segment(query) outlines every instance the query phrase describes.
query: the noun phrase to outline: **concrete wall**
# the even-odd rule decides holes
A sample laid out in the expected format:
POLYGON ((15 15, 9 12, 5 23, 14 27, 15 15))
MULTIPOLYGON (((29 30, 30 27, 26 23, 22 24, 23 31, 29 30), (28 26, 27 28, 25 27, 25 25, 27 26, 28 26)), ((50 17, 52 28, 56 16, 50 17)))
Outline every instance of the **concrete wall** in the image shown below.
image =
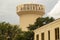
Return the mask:
POLYGON ((33 24, 38 17, 42 17, 45 13, 45 9, 43 5, 37 4, 25 4, 23 5, 17 6, 17 14, 19 15, 20 21, 20 27, 22 30, 23 31, 27 31, 28 29, 27 28, 29 24, 33 24))

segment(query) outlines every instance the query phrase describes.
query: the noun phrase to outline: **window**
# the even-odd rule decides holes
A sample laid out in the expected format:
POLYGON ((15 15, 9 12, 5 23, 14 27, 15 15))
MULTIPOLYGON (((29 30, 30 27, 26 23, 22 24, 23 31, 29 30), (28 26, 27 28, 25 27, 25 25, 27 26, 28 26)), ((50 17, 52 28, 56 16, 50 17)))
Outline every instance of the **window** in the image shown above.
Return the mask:
POLYGON ((39 6, 39 11, 41 9, 39 6))
POLYGON ((55 28, 55 40, 58 40, 59 38, 59 28, 55 28))
POLYGON ((33 7, 33 11, 35 8, 36 7, 33 7))
POLYGON ((44 40, 44 33, 41 33, 41 40, 44 40))
POLYGON ((29 7, 27 7, 27 10, 29 10, 29 7))
POLYGON ((36 40, 39 40, 39 35, 37 33, 36 38, 36 40))
POLYGON ((43 7, 41 7, 41 10, 43 10, 43 7))
POLYGON ((50 40, 50 31, 48 31, 48 40, 50 40))

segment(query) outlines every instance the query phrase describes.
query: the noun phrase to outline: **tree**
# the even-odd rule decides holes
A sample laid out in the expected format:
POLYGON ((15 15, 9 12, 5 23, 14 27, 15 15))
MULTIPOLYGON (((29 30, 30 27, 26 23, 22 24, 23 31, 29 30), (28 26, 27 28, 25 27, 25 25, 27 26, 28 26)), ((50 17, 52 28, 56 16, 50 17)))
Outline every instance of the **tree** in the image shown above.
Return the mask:
POLYGON ((0 25, 0 40, 33 40, 34 37, 34 33, 31 31, 26 32, 24 31, 20 31, 22 30, 18 27, 20 26, 15 25, 11 25, 11 24, 5 22, 1 22, 0 25))
POLYGON ((25 39, 26 37, 26 40, 33 40, 34 38, 34 32, 32 31, 27 31, 29 32, 25 32, 24 35, 25 37, 26 35, 25 39))
POLYGON ((15 40, 15 37, 19 35, 21 33, 21 29, 16 25, 12 25, 8 23, 4 22, 1 22, 0 25, 0 40, 15 40))
POLYGON ((35 20, 37 21, 33 23, 35 24, 30 24, 28 28, 30 30, 34 30, 40 27, 42 27, 42 26, 54 21, 55 19, 52 17, 49 18, 49 17, 42 18, 44 17, 40 18, 40 17, 35 20))
POLYGON ((31 23, 28 28, 30 29, 30 31, 24 32, 25 31, 20 31, 22 30, 18 27, 20 26, 14 25, 9 24, 11 23, 1 22, 0 25, 0 40, 33 40, 34 38, 34 32, 32 31, 31 30, 34 30, 38 28, 51 22, 55 20, 53 17, 49 18, 49 17, 44 18, 40 18, 40 17, 36 19, 36 23, 35 21, 34 24, 31 25, 31 23))
POLYGON ((34 38, 34 33, 32 31, 28 31, 26 32, 22 32, 22 34, 17 36, 15 40, 33 40, 34 38))

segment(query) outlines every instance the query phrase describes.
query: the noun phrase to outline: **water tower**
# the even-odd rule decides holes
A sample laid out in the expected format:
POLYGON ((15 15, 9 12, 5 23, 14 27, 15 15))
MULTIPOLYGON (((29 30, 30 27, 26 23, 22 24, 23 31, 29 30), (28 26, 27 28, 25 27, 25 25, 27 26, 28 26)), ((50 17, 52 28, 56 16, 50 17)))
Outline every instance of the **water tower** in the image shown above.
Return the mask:
POLYGON ((20 27, 22 30, 23 31, 27 31, 28 29, 26 28, 30 25, 28 24, 33 24, 38 17, 42 17, 45 13, 45 10, 44 5, 38 4, 20 4, 22 5, 18 5, 17 8, 17 13, 20 19, 20 27))

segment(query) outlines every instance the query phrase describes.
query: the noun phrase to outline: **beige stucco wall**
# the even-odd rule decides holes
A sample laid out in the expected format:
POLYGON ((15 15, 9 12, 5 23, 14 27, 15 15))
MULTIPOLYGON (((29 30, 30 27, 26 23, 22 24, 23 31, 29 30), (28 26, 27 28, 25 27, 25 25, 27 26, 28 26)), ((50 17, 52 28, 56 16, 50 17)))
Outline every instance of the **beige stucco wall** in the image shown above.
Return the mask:
POLYGON ((50 40, 55 40, 55 28, 58 28, 58 26, 60 30, 60 19, 57 19, 57 20, 46 25, 39 28, 35 30, 34 31, 35 35, 34 36, 34 40, 36 40, 36 35, 39 34, 39 40, 41 40, 41 33, 45 32, 44 33, 44 40, 48 40, 48 31, 50 31, 50 40))
POLYGON ((21 15, 20 18, 20 26, 22 29, 23 30, 27 30, 27 27, 30 25, 28 24, 33 24, 35 22, 36 18, 40 17, 40 15, 32 14, 24 14, 26 15, 21 15))
POLYGON ((27 30, 27 27, 30 25, 28 24, 33 24, 38 17, 42 17, 43 14, 38 11, 39 12, 35 11, 30 11, 28 12, 28 11, 23 13, 26 13, 23 15, 22 13, 20 16, 20 26, 22 29, 23 30, 27 30), (39 13, 41 14, 38 14, 39 13))

